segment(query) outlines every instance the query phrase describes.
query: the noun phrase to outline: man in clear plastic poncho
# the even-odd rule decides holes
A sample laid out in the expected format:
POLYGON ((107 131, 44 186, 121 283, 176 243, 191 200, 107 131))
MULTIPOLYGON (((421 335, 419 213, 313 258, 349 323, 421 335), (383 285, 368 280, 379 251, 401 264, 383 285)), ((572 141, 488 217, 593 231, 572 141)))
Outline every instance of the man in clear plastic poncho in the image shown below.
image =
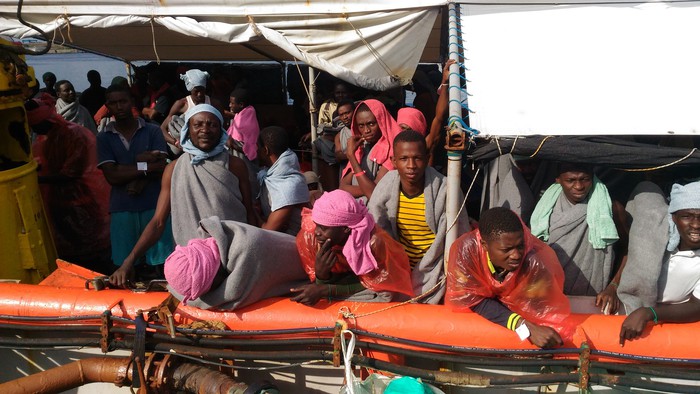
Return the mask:
POLYGON ((569 303, 562 290, 564 277, 562 269, 553 250, 544 243, 533 236, 516 214, 505 208, 498 207, 482 212, 479 228, 460 237, 451 247, 447 272, 446 304, 456 311, 465 311, 470 309, 493 322, 515 331, 522 340, 527 339, 538 347, 547 348, 561 345, 571 334, 571 328, 565 321, 570 312, 569 303))

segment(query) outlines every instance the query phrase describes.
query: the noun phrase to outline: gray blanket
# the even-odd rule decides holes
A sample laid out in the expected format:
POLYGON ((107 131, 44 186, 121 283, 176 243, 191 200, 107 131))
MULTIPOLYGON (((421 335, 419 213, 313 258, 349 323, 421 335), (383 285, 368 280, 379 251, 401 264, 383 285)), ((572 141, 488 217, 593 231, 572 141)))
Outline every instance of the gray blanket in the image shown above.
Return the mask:
MULTIPOLYGON (((431 230, 436 236, 434 242, 422 259, 414 268, 412 272, 412 282, 415 295, 422 294, 437 284, 444 277, 444 256, 445 240, 448 223, 445 212, 447 182, 444 176, 429 166, 425 174, 425 180, 424 195, 426 203, 426 221, 431 230)), ((369 203, 369 211, 373 216, 378 226, 388 232, 393 238, 398 240, 397 220, 400 185, 399 171, 391 170, 380 181, 375 188, 369 203)), ((459 235, 469 231, 468 214, 463 210, 460 215, 457 225, 459 235)), ((444 297, 445 287, 443 286, 420 302, 436 304, 444 297)))
POLYGON ((513 161, 512 155, 508 154, 497 157, 485 166, 484 186, 482 192, 482 211, 495 207, 504 207, 513 211, 521 217, 524 222, 529 223, 530 216, 535 206, 535 198, 532 191, 513 161))
POLYGON ((176 163, 173 171, 171 185, 171 208, 173 235, 176 244, 184 246, 190 239, 198 238, 198 228, 200 220, 214 215, 226 220, 232 220, 242 222, 247 222, 247 215, 240 191, 238 178, 229 171, 229 154, 225 151, 210 159, 205 160, 195 165, 191 164, 191 157, 190 153, 184 153, 176 163))
POLYGON ((650 182, 642 182, 634 189, 626 206, 626 210, 632 220, 629 237, 628 258, 620 280, 618 291, 618 296, 624 305, 627 314, 641 307, 654 306, 657 299, 659 278, 663 262, 668 259, 669 254, 666 250, 669 223, 667 219, 668 205, 661 189, 656 185, 650 182))
MULTIPOLYGON (((235 221, 223 221, 214 216, 202 220, 198 230, 199 238, 214 237, 217 242, 222 262, 229 274, 225 281, 198 299, 188 302, 188 306, 204 309, 234 310, 267 298, 288 295, 290 289, 308 283, 308 277, 302 268, 296 248, 295 237, 278 232, 265 230, 235 221)), ((169 288, 170 292, 178 299, 182 299, 181 295, 169 288)))
POLYGON ((589 228, 586 220, 587 208, 587 202, 575 204, 570 203, 562 192, 554 207, 550 217, 549 238, 547 242, 556 253, 565 274, 564 293, 568 295, 585 296, 593 296, 603 291, 608 284, 611 276, 612 264, 614 256, 612 245, 608 245, 605 249, 594 249, 588 239, 589 228))

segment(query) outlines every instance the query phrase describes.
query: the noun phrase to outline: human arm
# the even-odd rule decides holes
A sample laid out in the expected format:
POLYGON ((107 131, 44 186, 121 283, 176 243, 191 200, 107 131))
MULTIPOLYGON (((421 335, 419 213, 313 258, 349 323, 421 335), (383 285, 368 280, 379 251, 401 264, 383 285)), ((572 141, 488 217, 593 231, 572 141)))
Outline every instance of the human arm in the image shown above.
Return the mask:
POLYGON ((641 336, 647 325, 656 318, 655 322, 686 323, 700 321, 700 300, 692 295, 689 301, 678 304, 664 304, 653 307, 645 307, 639 308, 628 315, 623 322, 620 330, 619 339, 620 345, 623 346, 626 340, 631 340, 641 336))
POLYGON ((621 303, 617 295, 617 289, 619 285, 622 273, 626 265, 629 237, 629 226, 628 216, 623 205, 618 201, 612 201, 612 216, 620 239, 614 244, 614 248, 616 256, 615 261, 616 270, 612 279, 605 289, 596 296, 596 306, 601 307, 601 311, 605 314, 615 314, 620 307, 621 303))
MULTIPOLYGON (((441 133, 446 121, 448 110, 449 96, 448 92, 443 90, 437 101, 435 111, 435 118, 432 120, 429 132, 426 138, 426 144, 428 152, 432 160, 432 158, 434 149, 440 138, 441 133)), ((449 67, 456 62, 454 59, 449 59, 444 65, 441 85, 447 83, 449 79, 449 67)))
POLYGON ((110 282, 118 286, 123 287, 131 275, 135 262, 140 258, 145 255, 146 251, 158 241, 163 234, 171 210, 170 199, 172 173, 176 162, 175 160, 166 167, 161 180, 161 190, 157 202, 155 212, 152 218, 146 226, 132 250, 122 263, 121 267, 110 276, 110 282))
POLYGON ((381 166, 373 180, 363 171, 355 155, 355 151, 358 149, 361 138, 356 136, 352 136, 347 140, 346 157, 352 170, 352 174, 349 174, 341 180, 341 189, 350 192, 355 197, 365 196, 370 199, 377 182, 389 171, 385 166, 381 166), (357 179, 358 186, 352 185, 352 175, 357 179))
POLYGON ((274 211, 269 214, 266 220, 261 223, 261 228, 274 231, 278 231, 283 232, 287 228, 288 224, 293 212, 295 205, 290 205, 278 209, 274 211))
POLYGON ((229 156, 229 169, 231 173, 238 178, 239 184, 239 188, 242 198, 242 202, 246 210, 246 213, 248 224, 258 226, 258 216, 256 215, 253 207, 251 189, 248 174, 247 166, 243 160, 234 156, 229 156))
POLYGON ((339 162, 343 162, 347 160, 347 158, 345 154, 345 152, 342 147, 341 139, 342 131, 336 134, 334 138, 334 155, 337 161, 339 162))
POLYGON ((171 108, 167 116, 163 122, 160 127, 164 138, 166 142, 179 148, 179 141, 172 136, 169 132, 168 127, 173 116, 182 113, 184 108, 186 104, 186 99, 177 100, 171 108))
POLYGON ((490 298, 486 298, 471 308, 476 313, 492 322, 500 325, 514 331, 523 324, 527 327, 530 333, 528 340, 535 345, 541 348, 549 348, 561 345, 562 341, 558 333, 550 327, 537 325, 524 319, 518 314, 513 312, 506 306, 496 299, 490 298))

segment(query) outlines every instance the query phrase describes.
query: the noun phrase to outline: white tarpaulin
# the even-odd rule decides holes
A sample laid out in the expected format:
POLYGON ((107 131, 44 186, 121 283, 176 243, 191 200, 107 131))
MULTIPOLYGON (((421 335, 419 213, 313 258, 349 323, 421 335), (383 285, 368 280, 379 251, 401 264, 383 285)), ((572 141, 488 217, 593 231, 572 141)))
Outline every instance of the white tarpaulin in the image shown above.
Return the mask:
MULTIPOLYGON (((395 1, 300 1, 296 0, 256 1, 129 0, 113 1, 48 1, 26 0, 22 9, 22 18, 43 30, 57 42, 64 42, 99 53, 107 54, 127 60, 220 60, 225 61, 248 60, 300 60, 358 86, 378 90, 409 83, 436 23, 436 18, 444 1, 431 0, 395 1)), ((16 17, 17 1, 0 0, 0 34, 16 38, 37 37, 37 32, 21 24, 16 17)))
POLYGON ((555 135, 578 134, 698 134, 700 128, 700 2, 611 3, 590 5, 503 5, 462 5, 462 26, 467 56, 469 101, 471 126, 486 135, 523 135, 534 134, 555 135))

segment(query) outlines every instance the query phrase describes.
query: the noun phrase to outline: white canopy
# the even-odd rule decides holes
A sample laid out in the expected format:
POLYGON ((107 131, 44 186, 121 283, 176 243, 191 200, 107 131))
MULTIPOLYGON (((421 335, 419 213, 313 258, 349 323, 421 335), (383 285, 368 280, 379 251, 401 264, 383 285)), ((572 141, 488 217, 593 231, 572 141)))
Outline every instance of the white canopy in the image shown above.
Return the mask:
MULTIPOLYGON (((438 62, 440 31, 435 22, 445 0, 415 0, 409 1, 371 0, 338 1, 260 0, 213 0, 209 1, 171 0, 164 1, 146 0, 95 1, 79 0, 53 1, 25 0, 22 10, 23 19, 45 31, 56 41, 130 61, 143 60, 255 61, 266 60, 299 60, 358 86, 379 90, 409 83, 419 60, 438 62), (425 48, 432 33, 434 46, 425 48)), ((39 33, 16 20, 17 2, 13 0, 0 0, 0 34, 18 38, 36 37, 39 33)))

